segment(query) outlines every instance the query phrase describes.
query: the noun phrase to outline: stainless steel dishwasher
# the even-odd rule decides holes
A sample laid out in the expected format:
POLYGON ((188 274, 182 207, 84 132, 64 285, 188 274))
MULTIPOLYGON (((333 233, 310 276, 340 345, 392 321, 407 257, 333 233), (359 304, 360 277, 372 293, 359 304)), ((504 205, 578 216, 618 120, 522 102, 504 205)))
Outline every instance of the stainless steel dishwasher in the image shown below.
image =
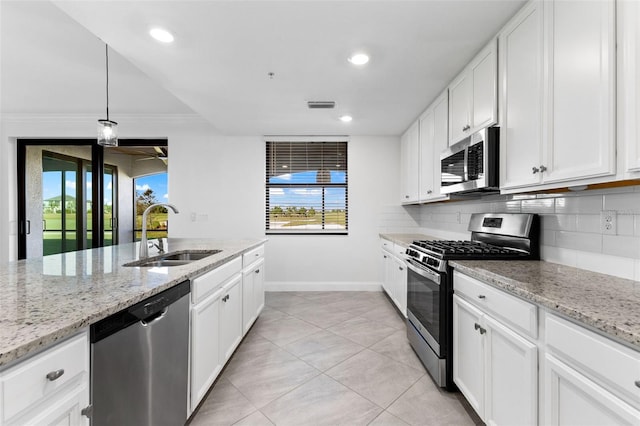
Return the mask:
POLYGON ((183 425, 187 419, 189 312, 189 282, 186 281, 96 323, 91 326, 92 358, 91 373, 92 425, 136 425, 183 425))

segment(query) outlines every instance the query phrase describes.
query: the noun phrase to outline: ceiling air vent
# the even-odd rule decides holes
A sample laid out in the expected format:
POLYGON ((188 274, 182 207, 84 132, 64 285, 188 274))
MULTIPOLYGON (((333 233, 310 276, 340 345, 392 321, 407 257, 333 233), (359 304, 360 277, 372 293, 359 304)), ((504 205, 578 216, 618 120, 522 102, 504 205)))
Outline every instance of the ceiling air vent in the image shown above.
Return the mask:
POLYGON ((308 101, 308 108, 311 109, 333 109, 335 106, 335 102, 333 101, 308 101))

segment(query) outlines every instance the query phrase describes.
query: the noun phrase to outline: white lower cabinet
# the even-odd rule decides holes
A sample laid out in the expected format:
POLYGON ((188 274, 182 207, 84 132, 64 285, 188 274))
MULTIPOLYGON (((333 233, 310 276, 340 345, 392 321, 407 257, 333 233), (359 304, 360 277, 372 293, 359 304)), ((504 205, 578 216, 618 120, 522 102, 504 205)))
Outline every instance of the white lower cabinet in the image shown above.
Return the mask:
POLYGON ((253 324, 264 307, 264 260, 261 259, 253 263, 243 269, 243 333, 247 332, 253 324))
POLYGON ((383 289, 391 299, 403 315, 407 317, 407 270, 405 262, 393 253, 399 253, 404 251, 403 247, 383 239, 381 244, 382 248, 382 283, 383 289), (387 250, 385 245, 390 246, 393 252, 387 250))
POLYGON ((242 259, 239 257, 223 265, 196 278, 192 282, 191 331, 190 389, 189 413, 193 412, 214 382, 225 363, 242 339, 242 259))
POLYGON ((0 425, 88 425, 89 421, 82 411, 89 406, 89 342, 87 331, 55 345, 41 353, 0 372, 0 425))
MULTIPOLYGON (((487 424, 504 425, 536 425, 538 417, 538 346, 514 330, 508 321, 497 320, 504 314, 522 310, 522 315, 530 316, 529 306, 521 306, 521 300, 501 299, 499 304, 491 295, 493 290, 477 280, 455 273, 454 282, 453 317, 453 371, 454 381, 476 412, 487 424), (464 282, 465 286, 455 286, 459 282, 464 282)), ((511 297, 503 293, 502 297, 511 297)))
POLYGON ((620 399, 552 355, 546 354, 545 359, 546 406, 545 425, 640 425, 640 412, 627 404, 620 399))

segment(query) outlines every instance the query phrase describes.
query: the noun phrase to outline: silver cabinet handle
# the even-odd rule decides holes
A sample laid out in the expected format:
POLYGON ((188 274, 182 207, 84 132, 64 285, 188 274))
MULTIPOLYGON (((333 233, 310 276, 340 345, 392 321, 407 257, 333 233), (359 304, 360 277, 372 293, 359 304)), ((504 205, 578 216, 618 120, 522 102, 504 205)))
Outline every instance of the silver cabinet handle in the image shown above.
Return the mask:
POLYGON ((464 131, 466 131, 470 129, 470 125, 466 125, 461 129, 464 131))
POLYGON ((479 330, 480 334, 482 334, 486 333, 486 329, 480 326, 480 324, 476 323, 474 325, 475 330, 479 330))
POLYGON ((486 299, 486 296, 484 295, 478 295, 478 298, 481 299, 486 299))
POLYGON ((636 386, 640 388, 640 380, 636 380, 635 383, 636 386))
POLYGON ((540 170, 540 169, 536 167, 532 167, 532 173, 535 174, 539 172, 540 170))
POLYGON ((541 165, 540 168, 540 172, 542 173, 546 171, 548 169, 543 165, 541 165))
POLYGON ((409 199, 409 195, 405 195, 405 198, 408 199, 409 199))
POLYGON ((474 329, 477 330, 481 328, 480 324, 476 323, 474 325, 474 329))
POLYGON ((432 194, 433 191, 432 190, 428 190, 427 193, 428 194, 432 194))
POLYGON ((49 372, 46 376, 46 378, 50 381, 54 381, 61 377, 64 373, 64 369, 60 369, 55 371, 49 372))
POLYGON ((257 274, 261 273, 260 272, 260 269, 258 269, 254 272, 257 274))
POLYGON ((255 256, 257 257, 261 254, 258 253, 256 253, 255 256))
POLYGON ((405 269, 401 267, 400 268, 399 266, 399 270, 402 271, 405 269))
POLYGON ((93 407, 94 406, 90 405, 81 410, 81 415, 85 416, 90 419, 92 416, 93 411, 93 407))

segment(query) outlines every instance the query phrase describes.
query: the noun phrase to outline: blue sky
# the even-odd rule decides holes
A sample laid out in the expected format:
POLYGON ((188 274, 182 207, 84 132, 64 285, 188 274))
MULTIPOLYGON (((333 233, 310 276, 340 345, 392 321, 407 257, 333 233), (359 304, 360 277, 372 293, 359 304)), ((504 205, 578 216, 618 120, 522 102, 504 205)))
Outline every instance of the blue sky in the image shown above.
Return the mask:
MULTIPOLYGON (((296 188, 271 188, 270 193, 270 207, 281 206, 313 207, 318 210, 322 208, 322 193, 320 188, 308 187, 298 187, 296 188)), ((308 171, 291 174, 284 174, 270 178, 270 183, 280 183, 284 184, 299 183, 316 183, 316 171, 308 171)), ((326 188, 325 197, 325 209, 345 209, 345 188, 326 188)), ((342 171, 330 171, 331 183, 344 183, 346 180, 346 173, 342 171)))
POLYGON ((159 202, 168 202, 168 195, 167 176, 167 172, 158 174, 141 177, 135 179, 135 187, 136 193, 144 192, 148 188, 152 189, 156 199, 159 202))

